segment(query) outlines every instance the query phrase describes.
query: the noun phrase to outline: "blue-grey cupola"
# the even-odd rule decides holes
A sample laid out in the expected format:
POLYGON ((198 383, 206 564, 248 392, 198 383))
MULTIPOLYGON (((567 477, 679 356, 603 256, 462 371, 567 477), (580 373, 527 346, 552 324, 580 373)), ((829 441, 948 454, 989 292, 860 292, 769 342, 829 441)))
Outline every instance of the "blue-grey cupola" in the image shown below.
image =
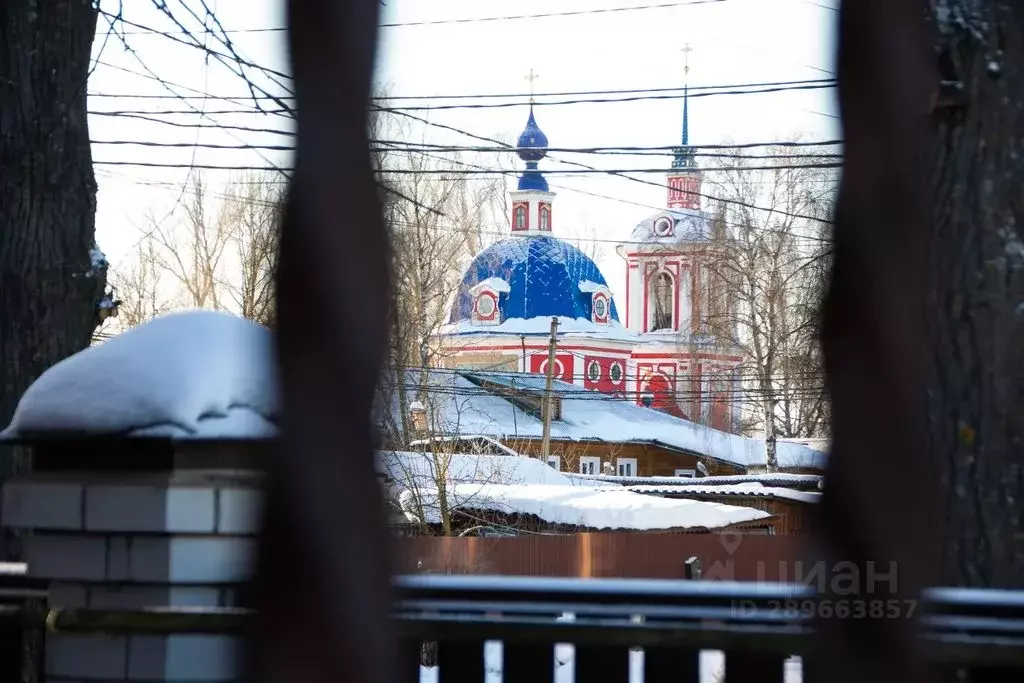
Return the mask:
POLYGON ((518 155, 526 164, 526 170, 519 179, 518 190, 534 190, 547 192, 549 188, 546 180, 543 175, 538 169, 538 162, 547 155, 548 139, 536 122, 532 104, 526 126, 517 141, 518 155))
POLYGON ((517 140, 517 154, 526 164, 526 168, 520 177, 515 191, 510 192, 511 208, 510 224, 513 233, 528 235, 550 234, 552 230, 552 201, 555 194, 550 192, 548 183, 542 172, 538 168, 538 163, 547 155, 548 139, 536 123, 532 102, 526 126, 517 140))

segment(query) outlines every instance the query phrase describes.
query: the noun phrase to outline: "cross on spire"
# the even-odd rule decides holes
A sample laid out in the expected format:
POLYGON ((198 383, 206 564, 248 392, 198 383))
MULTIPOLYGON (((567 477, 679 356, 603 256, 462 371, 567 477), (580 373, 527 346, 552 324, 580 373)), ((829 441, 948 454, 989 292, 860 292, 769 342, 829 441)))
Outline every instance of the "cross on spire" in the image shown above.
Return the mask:
POLYGON ((539 78, 539 74, 536 73, 532 67, 524 78, 529 82, 530 97, 529 101, 531 105, 535 103, 534 96, 534 81, 539 78))
POLYGON ((689 55, 693 50, 687 42, 684 47, 680 50, 684 55, 684 73, 688 81, 689 65, 689 55))
POLYGON ((681 51, 684 55, 684 104, 683 119, 682 146, 688 146, 689 142, 688 127, 688 85, 689 63, 689 55, 693 50, 687 42, 681 51))

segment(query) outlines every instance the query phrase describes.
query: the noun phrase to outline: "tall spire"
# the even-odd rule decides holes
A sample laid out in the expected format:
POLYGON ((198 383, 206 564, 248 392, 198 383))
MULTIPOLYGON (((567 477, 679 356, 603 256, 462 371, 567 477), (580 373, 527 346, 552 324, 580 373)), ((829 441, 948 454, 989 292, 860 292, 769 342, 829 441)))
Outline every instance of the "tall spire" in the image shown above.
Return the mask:
POLYGON ((672 169, 696 168, 696 161, 693 149, 689 145, 688 114, 688 92, 689 54, 692 50, 688 43, 682 49, 684 56, 684 94, 683 119, 681 145, 674 150, 672 169))

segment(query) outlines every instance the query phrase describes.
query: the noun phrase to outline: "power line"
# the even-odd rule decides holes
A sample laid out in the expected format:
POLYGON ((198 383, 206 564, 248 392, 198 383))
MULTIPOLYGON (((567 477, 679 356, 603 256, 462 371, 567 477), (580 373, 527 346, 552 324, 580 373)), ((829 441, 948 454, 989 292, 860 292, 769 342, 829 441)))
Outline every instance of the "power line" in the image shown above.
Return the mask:
POLYGON ((481 109, 523 107, 531 104, 537 107, 561 105, 622 103, 641 101, 683 99, 684 97, 699 98, 723 95, 748 95, 792 91, 800 91, 835 88, 835 82, 826 84, 792 85, 745 90, 737 89, 694 93, 654 94, 637 95, 614 98, 585 98, 550 101, 513 101, 509 102, 433 105, 405 106, 391 107, 405 111, 429 111, 463 109, 481 109))
POLYGON ((662 87, 658 88, 618 89, 579 91, 566 91, 541 93, 481 94, 450 94, 415 96, 401 95, 390 95, 371 97, 375 101, 408 100, 421 100, 425 99, 436 100, 461 99, 569 97, 637 94, 672 93, 688 89, 692 93, 708 90, 732 89, 819 84, 837 84, 835 77, 827 79, 811 79, 787 81, 777 81, 740 84, 662 87))
MULTIPOLYGON (((413 111, 430 111, 472 109, 488 109, 522 107, 530 105, 537 107, 574 105, 579 104, 608 104, 658 100, 677 100, 685 97, 699 98, 723 95, 751 95, 790 91, 800 91, 835 88, 835 82, 802 85, 786 85, 753 89, 734 89, 685 94, 681 92, 669 94, 642 94, 613 98, 585 98, 530 102, 517 100, 506 102, 457 104, 390 106, 390 110, 413 111)), ((211 114, 240 114, 251 113, 286 114, 294 118, 294 108, 289 106, 276 109, 234 110, 212 111, 211 114)), ((186 114, 191 112, 183 110, 159 111, 129 111, 129 113, 172 114, 186 114)), ((285 98, 273 97, 260 97, 257 99, 271 99, 279 101, 285 98)), ((117 96, 100 94, 93 96, 112 98, 117 96)), ((157 99, 157 97, 138 96, 142 99, 157 99)), ((229 98, 211 98, 227 100, 229 98)))
MULTIPOLYGON (((718 85, 704 85, 700 86, 616 89, 580 91, 568 91, 537 93, 501 93, 424 95, 420 96, 396 95, 372 96, 370 100, 380 102, 402 100, 440 100, 538 98, 644 94, 675 93, 681 98, 686 88, 692 96, 701 91, 710 91, 786 86, 815 85, 835 85, 837 81, 833 78, 718 85)), ((146 99, 171 99, 175 96, 150 94, 114 93, 89 93, 89 97, 102 98, 146 99)), ((218 100, 275 99, 267 96, 253 96, 243 94, 234 96, 200 95, 194 96, 218 100)), ((294 95, 285 95, 280 99, 295 99, 294 95)))
MULTIPOLYGON (((452 131, 479 140, 503 146, 511 150, 512 146, 494 138, 478 135, 449 125, 436 123, 424 118, 405 112, 377 107, 377 111, 388 111, 417 121, 432 126, 452 131)), ((702 193, 694 193, 703 198, 728 204, 763 211, 775 212, 790 217, 813 221, 828 225, 832 221, 818 217, 773 210, 740 200, 724 199, 702 193)), ((634 177, 625 174, 629 172, 602 171, 591 166, 578 162, 548 158, 552 160, 597 172, 602 172, 621 177, 638 183, 655 186, 664 189, 670 189, 667 184, 634 177)))
POLYGON ((548 18, 585 15, 604 14, 672 8, 708 4, 716 4, 727 0, 687 0, 683 1, 610 8, 600 8, 570 11, 483 17, 416 21, 379 24, 383 28, 441 25, 446 24, 459 24, 548 18))
MULTIPOLYGON (((212 143, 136 140, 90 140, 91 144, 98 145, 142 146, 161 148, 192 147, 227 150, 234 149, 245 150, 260 149, 276 151, 295 151, 294 145, 252 144, 239 144, 235 145, 212 143)), ((751 155, 705 152, 695 152, 695 156, 715 158, 772 160, 789 159, 842 159, 844 155, 831 153, 813 154, 785 154, 751 155)), ((639 155, 664 156, 667 150, 677 149, 673 147, 655 147, 647 148, 635 147, 628 151, 603 150, 580 148, 575 149, 563 148, 559 151, 573 153, 621 156, 635 156, 639 155)), ((422 148, 400 148, 396 151, 425 154, 429 153, 475 151, 480 152, 497 151, 497 148, 445 147, 437 146, 422 148)), ((444 174, 443 170, 434 169, 418 171, 424 174, 444 174)), ((480 171, 491 171, 485 167, 476 166, 480 171)), ((519 171, 509 169, 501 172, 515 173, 519 171)), ((456 163, 456 160, 448 160, 443 157, 434 157, 456 163)), ((371 147, 371 151, 380 151, 381 148, 371 147)), ((773 165, 773 168, 786 168, 781 165, 773 165)), ((388 145, 393 144, 385 142, 380 144, 388 145)), ((666 168, 664 172, 671 172, 666 168)))
MULTIPOLYGON (((385 23, 378 25, 382 28, 388 28, 490 22, 549 18, 571 16, 673 8, 691 5, 714 4, 727 0, 688 0, 680 2, 673 2, 614 8, 601 8, 586 10, 486 17, 453 18, 449 19, 385 23)), ((221 29, 221 33, 232 34, 283 32, 288 31, 287 27, 258 27, 245 29, 221 29)), ((123 31, 123 35, 151 35, 155 32, 151 29, 136 31, 123 31)), ((192 33, 186 30, 174 30, 167 33, 192 33)), ((215 29, 205 28, 202 32, 215 33, 215 29)))

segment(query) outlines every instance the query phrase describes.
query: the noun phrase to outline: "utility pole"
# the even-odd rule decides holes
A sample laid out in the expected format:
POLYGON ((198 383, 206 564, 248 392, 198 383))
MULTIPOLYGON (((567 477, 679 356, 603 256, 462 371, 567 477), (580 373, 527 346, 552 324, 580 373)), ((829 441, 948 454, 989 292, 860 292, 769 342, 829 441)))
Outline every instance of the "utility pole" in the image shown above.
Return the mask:
POLYGON ((548 356, 546 371, 546 383, 542 414, 543 430, 541 449, 541 458, 546 464, 550 451, 550 432, 552 416, 552 396, 557 344, 558 317, 552 317, 551 321, 548 356))

